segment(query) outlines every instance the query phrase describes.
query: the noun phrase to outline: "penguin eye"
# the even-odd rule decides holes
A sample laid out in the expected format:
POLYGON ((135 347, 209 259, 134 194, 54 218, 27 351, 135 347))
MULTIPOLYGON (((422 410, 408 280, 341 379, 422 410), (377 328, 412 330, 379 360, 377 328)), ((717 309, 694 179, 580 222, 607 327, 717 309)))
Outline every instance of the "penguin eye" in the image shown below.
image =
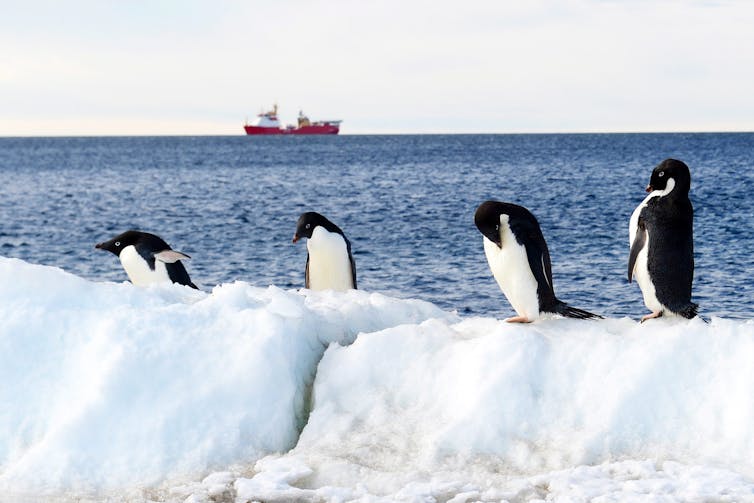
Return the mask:
POLYGON ((498 231, 499 231, 500 226, 499 225, 499 224, 495 226, 495 230, 498 231))
POLYGON ((306 229, 309 229, 311 226, 311 224, 306 224, 306 229))
POLYGON ((120 242, 118 241, 116 241, 115 244, 116 247, 119 247, 120 246, 120 242))
POLYGON ((664 175, 664 171, 662 171, 658 173, 659 178, 660 177, 663 177, 664 175))

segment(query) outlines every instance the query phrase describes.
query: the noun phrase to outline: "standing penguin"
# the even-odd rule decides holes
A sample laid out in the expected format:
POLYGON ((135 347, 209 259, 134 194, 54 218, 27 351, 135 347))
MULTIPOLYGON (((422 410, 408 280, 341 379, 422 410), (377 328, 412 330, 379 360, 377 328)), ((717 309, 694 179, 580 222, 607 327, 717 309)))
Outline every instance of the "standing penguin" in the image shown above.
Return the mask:
POLYGON ((506 319, 507 322, 530 322, 536 320, 544 313, 555 313, 566 317, 585 319, 602 317, 570 306, 555 297, 552 278, 550 255, 539 225, 535 217, 525 208, 514 204, 495 201, 486 201, 477 208, 475 215, 475 224, 483 235, 484 249, 491 270, 496 281, 518 316, 506 319))
POLYGON ((652 313, 642 317, 641 321, 662 316, 666 311, 687 318, 696 317, 698 305, 691 302, 691 291, 694 268, 693 245, 693 208, 688 196, 690 188, 690 174, 688 166, 680 160, 666 159, 654 168, 646 191, 650 193, 633 212, 629 225, 630 252, 628 266, 628 279, 630 283, 634 276, 641 289, 645 305, 652 313))
POLYGON ((319 213, 313 212, 306 212, 300 216, 293 239, 293 244, 302 238, 307 238, 307 258, 305 274, 305 287, 314 290, 323 290, 330 289, 342 291, 357 288, 355 263, 351 251, 351 245, 341 229, 319 213))
POLYGON ((132 283, 137 286, 145 286, 152 283, 167 282, 178 283, 198 290, 196 285, 192 283, 186 270, 180 260, 190 258, 189 256, 171 249, 169 245, 158 236, 148 233, 133 230, 129 230, 108 241, 96 244, 95 248, 109 251, 118 256, 124 269, 132 283))

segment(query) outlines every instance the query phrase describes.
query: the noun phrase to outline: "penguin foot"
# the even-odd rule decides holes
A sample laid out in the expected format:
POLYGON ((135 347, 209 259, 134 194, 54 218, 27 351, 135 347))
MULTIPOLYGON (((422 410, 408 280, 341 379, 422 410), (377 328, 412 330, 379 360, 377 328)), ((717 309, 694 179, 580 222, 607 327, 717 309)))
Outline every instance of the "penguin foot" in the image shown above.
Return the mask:
POLYGON ((662 311, 658 311, 642 317, 640 323, 642 323, 647 320, 649 319, 658 318, 662 316, 662 311))
POLYGON ((529 323, 532 321, 527 318, 523 316, 515 316, 517 317, 513 317, 505 319, 504 321, 510 323, 529 323))

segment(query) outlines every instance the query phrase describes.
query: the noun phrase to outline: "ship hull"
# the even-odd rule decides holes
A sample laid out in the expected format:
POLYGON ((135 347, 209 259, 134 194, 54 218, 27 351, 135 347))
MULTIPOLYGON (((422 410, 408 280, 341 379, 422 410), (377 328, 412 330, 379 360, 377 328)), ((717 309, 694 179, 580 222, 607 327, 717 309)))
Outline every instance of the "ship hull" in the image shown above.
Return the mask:
POLYGON ((323 125, 317 125, 305 126, 297 128, 288 128, 286 129, 274 127, 268 127, 245 125, 244 129, 247 135, 328 135, 339 134, 339 128, 340 127, 328 124, 323 125))

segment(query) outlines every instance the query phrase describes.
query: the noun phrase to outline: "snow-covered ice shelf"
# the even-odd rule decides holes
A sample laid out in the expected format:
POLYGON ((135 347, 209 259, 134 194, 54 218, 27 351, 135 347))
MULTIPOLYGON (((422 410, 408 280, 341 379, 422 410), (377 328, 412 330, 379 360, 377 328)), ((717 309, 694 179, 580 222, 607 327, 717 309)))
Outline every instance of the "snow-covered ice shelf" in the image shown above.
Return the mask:
POLYGON ((219 285, 208 294, 172 284, 139 289, 127 283, 94 283, 57 269, 0 257, 0 499, 113 498, 201 502, 222 499, 230 501, 519 501, 535 499, 686 500, 754 501, 754 325, 753 321, 659 319, 641 325, 630 319, 591 321, 557 319, 521 326, 490 318, 462 318, 420 300, 401 300, 369 292, 320 293, 256 287, 242 282, 219 285))

